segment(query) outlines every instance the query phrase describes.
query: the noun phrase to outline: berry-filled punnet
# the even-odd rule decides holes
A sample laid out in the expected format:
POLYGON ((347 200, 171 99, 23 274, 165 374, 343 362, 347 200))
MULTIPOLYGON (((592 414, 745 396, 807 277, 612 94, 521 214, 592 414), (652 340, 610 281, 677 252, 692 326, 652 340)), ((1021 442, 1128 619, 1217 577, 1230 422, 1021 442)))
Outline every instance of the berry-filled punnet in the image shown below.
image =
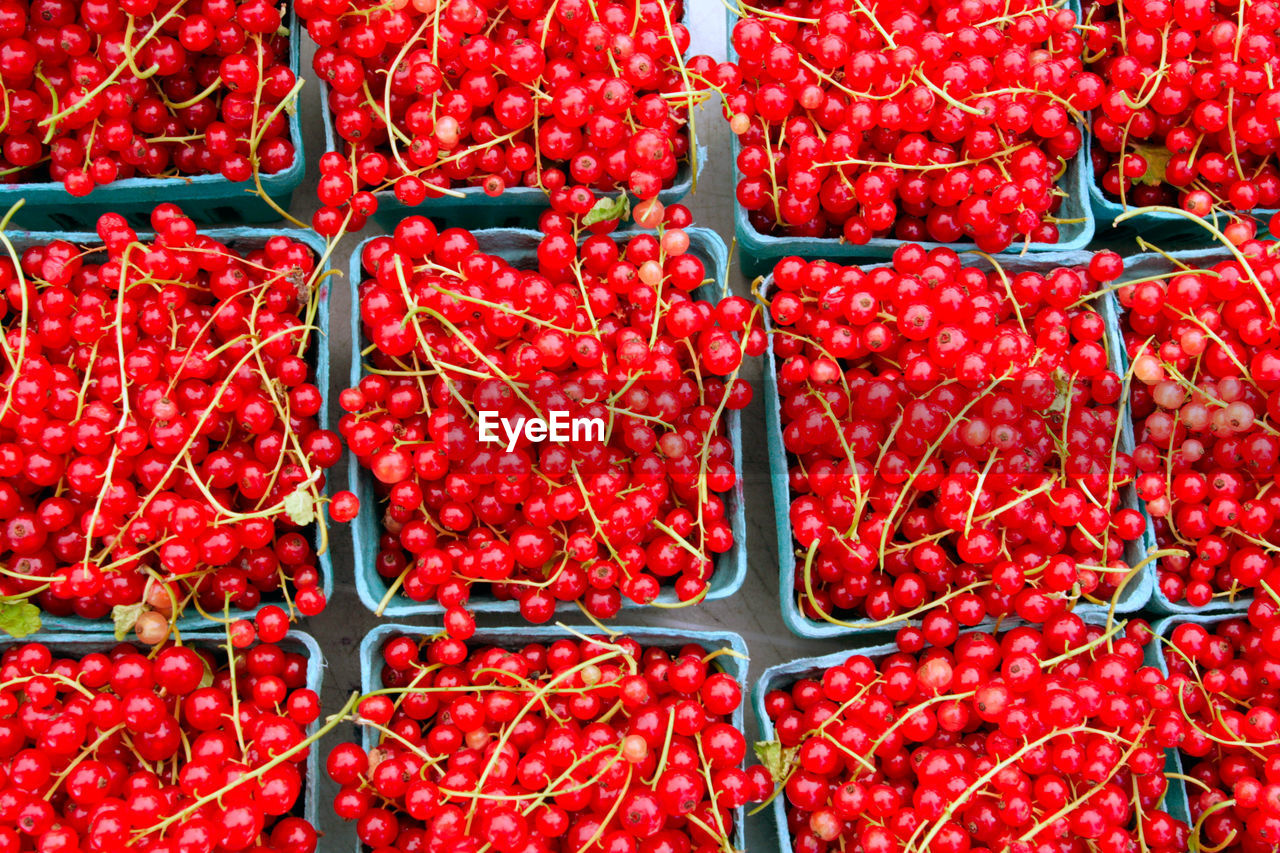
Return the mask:
POLYGON ((113 641, 109 634, 39 635, 30 642, 8 645, 0 659, 0 752, 6 771, 0 787, 0 847, 9 851, 84 851, 98 853, 128 849, 148 853, 224 853, 268 849, 283 853, 313 853, 317 849, 313 742, 343 718, 320 722, 319 677, 318 650, 313 639, 281 630, 245 650, 215 635, 193 633, 178 643, 150 649, 113 641))
POLYGON ((672 183, 681 164, 697 156, 693 117, 697 106, 737 76, 732 66, 704 56, 685 57, 690 41, 681 0, 627 0, 598 3, 587 0, 520 0, 510 3, 481 0, 371 2, 367 0, 302 0, 296 8, 317 48, 313 66, 325 85, 338 149, 322 158, 316 229, 334 234, 349 212, 361 221, 377 208, 376 192, 393 189, 397 202, 411 206, 441 195, 463 196, 462 189, 477 188, 496 198, 507 188, 530 187, 550 192, 576 186, 601 191, 624 190, 648 200, 672 183))
POLYGON ((1178 697, 1178 714, 1164 713, 1156 725, 1178 735, 1177 745, 1184 770, 1184 797, 1192 830, 1193 849, 1217 849, 1227 853, 1250 853, 1275 849, 1280 837, 1280 707, 1274 684, 1280 665, 1280 619, 1274 601, 1259 598, 1246 613, 1167 618, 1155 626, 1163 644, 1161 663, 1167 673, 1169 692, 1178 697))
POLYGON ((776 666, 764 672, 756 700, 767 742, 756 747, 779 784, 774 805, 785 850, 803 853, 856 850, 880 853, 1045 853, 1055 851, 1178 853, 1209 847, 1188 846, 1189 827, 1167 811, 1166 795, 1177 782, 1167 778, 1165 752, 1181 736, 1176 695, 1156 666, 1144 665, 1144 648, 1155 641, 1144 622, 1089 624, 1073 614, 1060 614, 1041 627, 1020 627, 1000 634, 965 632, 952 647, 918 651, 882 644, 776 666))
POLYGON ((1158 562, 1158 589, 1167 605, 1190 608, 1217 607, 1255 594, 1273 599, 1280 590, 1280 499, 1275 484, 1280 445, 1280 322, 1276 316, 1278 243, 1272 238, 1254 239, 1246 223, 1234 223, 1226 229, 1218 249, 1132 258, 1121 287, 1117 290, 1126 350, 1133 365, 1133 412, 1137 440, 1136 487, 1154 521, 1158 541, 1171 552, 1158 562))
POLYGON ((72 196, 83 196, 120 178, 218 174, 234 182, 255 181, 260 197, 276 206, 262 190, 260 176, 282 172, 294 165, 296 151, 289 135, 289 116, 300 84, 289 64, 289 44, 280 9, 267 0, 123 0, 87 0, 5 0, 0 6, 0 82, 3 86, 4 121, 0 123, 0 179, 7 183, 59 181, 72 196))
POLYGON ((1083 113, 1096 105, 1104 83, 1083 68, 1080 25, 1072 8, 1047 0, 932 2, 869 5, 825 0, 770 0, 754 5, 740 4, 731 37, 741 82, 724 88, 726 111, 739 142, 737 199, 757 233, 796 237, 839 238, 856 245, 883 237, 943 243, 972 242, 985 251, 1001 251, 1017 243, 1057 244, 1064 194, 1058 183, 1081 148, 1083 113))
POLYGON ((1280 67, 1275 40, 1280 12, 1272 2, 1198 0, 1093 0, 1086 4, 1086 44, 1090 67, 1105 83, 1091 118, 1093 167, 1105 199, 1128 208, 1173 205, 1202 217, 1221 212, 1232 214, 1280 207, 1280 170, 1277 163, 1276 119, 1280 114, 1280 90, 1275 76, 1280 67))
POLYGON ((737 636, 640 629, 633 634, 588 637, 575 629, 526 628, 483 632, 467 643, 445 637, 423 638, 405 634, 406 626, 391 626, 370 636, 362 648, 365 690, 354 719, 364 732, 363 746, 343 743, 327 755, 328 775, 342 787, 334 801, 334 813, 356 823, 356 834, 366 849, 434 850, 443 846, 464 853, 492 849, 505 853, 731 853, 743 846, 742 805, 767 797, 772 785, 762 767, 742 770, 746 749, 742 718, 745 647, 737 636))
POLYGON ((1127 381, 1111 368, 1104 317, 1094 310, 1094 291, 1121 273, 1121 258, 1107 251, 1060 266, 1051 257, 1035 269, 1006 270, 992 261, 909 244, 898 249, 890 265, 867 269, 788 258, 777 264, 767 293, 790 505, 781 506, 794 538, 794 588, 784 590, 806 618, 845 631, 904 626, 906 644, 949 644, 960 628, 1007 615, 1038 623, 1079 603, 1108 604, 1136 581, 1145 564, 1138 547, 1148 524, 1126 493, 1135 473, 1119 408, 1127 381))
MULTIPOLYGON (((708 271, 690 245, 688 210, 672 205, 656 233, 609 234, 607 222, 584 229, 568 214, 548 212, 523 265, 478 250, 477 236, 457 228, 440 232, 424 217, 409 217, 389 236, 365 243, 359 299, 362 337, 369 341, 363 378, 341 395, 340 432, 378 487, 382 534, 377 544, 376 571, 388 584, 379 611, 396 595, 444 607, 446 631, 462 640, 471 635, 471 594, 516 602, 523 617, 539 624, 551 618, 558 604, 577 602, 596 618, 613 617, 626 600, 645 605, 672 588, 676 604, 696 603, 707 594, 715 558, 736 545, 726 495, 738 487, 733 447, 724 427, 726 413, 746 405, 752 390, 736 373, 743 358, 765 349, 759 309, 739 297, 706 303, 690 295, 705 284, 708 271), (552 422, 559 412, 584 429, 563 443, 523 429, 511 440, 487 441, 485 423, 552 422)), ((586 208, 594 204, 590 194, 579 188, 586 208)))
POLYGON ((324 402, 316 377, 317 319, 324 268, 313 247, 290 232, 239 239, 235 232, 202 233, 173 205, 162 205, 151 214, 155 236, 139 236, 115 213, 100 218, 97 236, 79 235, 83 243, 25 241, 20 252, 0 234, 11 256, 0 258, 0 320, 3 324, 0 413, 0 627, 19 636, 37 629, 42 615, 114 621, 119 636, 131 629, 146 643, 161 642, 180 619, 245 614, 271 602, 258 616, 259 628, 321 611, 326 599, 320 554, 325 549, 324 472, 342 453, 337 434, 320 427, 324 402))

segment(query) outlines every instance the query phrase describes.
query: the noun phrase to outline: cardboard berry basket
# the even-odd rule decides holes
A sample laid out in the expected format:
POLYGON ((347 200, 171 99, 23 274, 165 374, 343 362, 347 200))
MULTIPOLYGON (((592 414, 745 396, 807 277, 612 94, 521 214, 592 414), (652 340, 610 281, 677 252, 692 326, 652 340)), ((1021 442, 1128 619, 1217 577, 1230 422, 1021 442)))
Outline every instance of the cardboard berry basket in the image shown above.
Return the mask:
MULTIPOLYGON (((32 643, 43 643, 57 656, 78 658, 93 653, 106 653, 121 643, 109 632, 42 632, 19 639, 7 638, 0 644, 0 650, 32 643)), ((304 781, 300 797, 288 814, 302 818, 319 831, 318 819, 320 750, 316 742, 309 749, 304 766, 299 768, 304 781)), ((285 651, 302 655, 306 660, 306 687, 320 696, 326 663, 318 642, 307 633, 292 629, 278 645, 285 651)), ((222 632, 208 629, 206 624, 206 630, 183 633, 183 644, 198 649, 211 651, 217 660, 226 661, 226 636, 222 632)), ((323 711, 320 717, 306 727, 306 735, 313 735, 324 722, 323 711)), ((147 647, 135 643, 141 650, 147 647)))
MULTIPOLYGON (((1167 256, 1155 253, 1140 254, 1126 258, 1122 282, 1169 273, 1183 265, 1190 268, 1203 268, 1234 257, 1230 251, 1222 247, 1211 249, 1197 249, 1171 252, 1167 256)), ((1194 614, 1220 612, 1240 613, 1247 609, 1254 596, 1253 590, 1246 590, 1234 595, 1221 597, 1216 596, 1205 607, 1196 607, 1170 600, 1159 588, 1155 563, 1151 567, 1153 576, 1152 593, 1149 606, 1154 612, 1166 614, 1194 614)), ((1114 292, 1107 293, 1107 301, 1112 304, 1117 321, 1123 316, 1124 310, 1114 292)), ((1128 371, 1131 362, 1127 352, 1122 345, 1119 352, 1124 371, 1128 371)))
MULTIPOLYGON (((761 741, 770 742, 776 739, 774 725, 766 711, 765 699, 769 692, 779 689, 785 689, 806 678, 820 679, 825 670, 844 663, 850 656, 863 655, 879 665, 881 660, 899 651, 892 638, 882 635, 878 637, 862 637, 851 643, 847 650, 817 657, 797 659, 772 666, 764 671, 752 690, 752 701, 761 741)), ((791 831, 788 825, 786 795, 781 792, 770 805, 776 826, 779 846, 778 853, 794 853, 791 831)), ((1165 807, 1175 819, 1186 820, 1184 799, 1184 811, 1175 811, 1177 800, 1174 790, 1176 786, 1181 792, 1181 782, 1175 779, 1170 781, 1165 807)), ((1166 754, 1165 772, 1181 772, 1181 765, 1174 749, 1166 754)), ((1092 625, 1106 625, 1106 614, 1080 614, 1085 622, 1092 625)), ((1155 665, 1151 649, 1157 644, 1154 639, 1147 650, 1147 664, 1155 665)), ((981 627, 962 629, 961 634, 989 632, 981 627)), ((1015 620, 1008 628, 1021 624, 1015 620)))
MULTIPOLYGON (((1187 217, 1154 208, 1129 206, 1107 196, 1102 190, 1099 178, 1094 168, 1091 153, 1094 142, 1092 133, 1087 129, 1084 133, 1089 204, 1096 222, 1096 237, 1104 240, 1138 236, 1150 239, 1166 238, 1203 245, 1214 242, 1208 232, 1187 217), (1138 211, 1129 219, 1119 224, 1114 221, 1124 213, 1138 211)), ((1264 227, 1269 218, 1279 211, 1271 209, 1258 209, 1248 212, 1248 216, 1261 219, 1264 227)), ((1228 214, 1216 213, 1208 219, 1221 229, 1230 221, 1228 214)))
MULTIPOLYGON (((690 643, 702 645, 709 653, 723 648, 733 652, 716 658, 715 663, 738 682, 743 692, 742 702, 732 715, 730 724, 744 733, 746 707, 750 700, 748 678, 748 648, 740 634, 724 631, 706 631, 653 627, 609 627, 612 634, 629 637, 646 647, 661 647, 673 650, 690 643)), ((547 644, 576 635, 592 637, 602 635, 596 626, 564 626, 546 625, 497 628, 478 628, 467 644, 470 650, 495 645, 521 647, 533 643, 547 644)), ((400 636, 420 637, 429 636, 433 629, 403 624, 380 624, 365 636, 360 646, 361 691, 363 695, 382 688, 382 649, 390 641, 400 636)), ((739 851, 746 850, 745 807, 733 809, 733 848, 739 851)), ((372 728, 364 727, 361 733, 362 746, 367 751, 377 746, 380 734, 372 728)), ((355 853, 362 853, 365 849, 357 839, 355 853)))
MULTIPOLYGON (((774 724, 767 714, 765 700, 769 692, 789 687, 804 678, 818 678, 828 669, 844 663, 851 655, 860 654, 877 661, 899 651, 891 638, 883 634, 875 637, 863 637, 863 644, 853 645, 848 650, 817 657, 795 659, 767 668, 756 682, 751 693, 752 703, 760 741, 766 743, 776 740, 774 724)), ((785 792, 780 792, 768 806, 775 825, 779 853, 795 853, 787 816, 787 800, 785 792)))
MULTIPOLYGON (((323 271, 328 264, 318 264, 325 256, 325 241, 312 231, 236 227, 216 229, 199 229, 202 233, 238 251, 260 248, 273 236, 284 236, 307 246, 313 251, 322 275, 317 292, 314 343, 307 354, 313 380, 320 392, 322 403, 317 419, 320 429, 330 429, 328 398, 330 363, 328 348, 330 283, 323 271)), ((45 232, 10 230, 4 233, 19 253, 30 246, 47 244, 55 240, 64 240, 79 246, 100 247, 103 240, 94 232, 45 232)), ((95 620, 75 616, 58 616, 41 613, 42 632, 88 632, 106 630, 111 624, 110 614, 95 620)), ((330 550, 320 551, 322 540, 319 526, 314 522, 304 529, 317 551, 317 567, 321 580, 320 587, 328 601, 332 598, 333 576, 330 550)), ((216 627, 192 608, 190 612, 175 621, 174 627, 183 633, 216 627)), ((250 618, 264 606, 281 603, 273 597, 250 611, 231 611, 232 618, 250 618)), ((154 234, 139 231, 139 239, 150 240, 154 234)))
MULTIPOLYGON (((382 511, 371 472, 352 458, 348 466, 349 489, 359 497, 361 509, 352 526, 356 590, 363 604, 378 614, 395 617, 444 613, 445 608, 435 601, 417 602, 398 592, 379 610, 391 583, 376 572, 376 561, 382 529, 382 511)), ((725 430, 733 448, 737 485, 725 495, 726 511, 735 538, 731 548, 718 556, 705 600, 725 598, 739 591, 746 577, 747 562, 740 410, 726 410, 724 414, 725 430)), ((519 268, 536 268, 536 249, 543 235, 535 231, 512 229, 489 229, 475 232, 480 251, 500 256, 519 268)), ((690 238, 690 251, 702 261, 714 283, 695 290, 695 295, 703 299, 716 297, 727 276, 728 252, 721 238, 709 229, 693 227, 685 229, 690 238)), ((365 276, 361 263, 364 241, 352 250, 350 273, 351 302, 350 331, 352 346, 350 384, 354 387, 363 376, 363 351, 369 344, 363 333, 359 308, 359 287, 365 276)), ((499 600, 487 592, 471 596, 467 609, 479 613, 519 614, 519 603, 514 600, 499 600)), ((679 602, 670 586, 663 588, 655 603, 671 605, 679 602)), ((572 602, 559 602, 557 612, 579 612, 572 602)), ((646 607, 623 596, 622 609, 646 607)), ((629 233, 620 231, 616 236, 624 240, 629 233)))
MULTIPOLYGON (((773 346, 771 316, 765 311, 766 328, 770 333, 764 374, 766 427, 780 571, 779 592, 783 621, 791 631, 801 637, 818 639, 881 633, 908 623, 904 620, 890 625, 849 626, 811 619, 801 611, 794 589, 798 565, 789 512, 792 497, 789 486, 789 459, 783 440, 780 399, 777 386, 777 367, 773 346)), ((1034 271, 1046 272, 1055 268, 1086 265, 1092 256, 1091 252, 1068 252, 1024 256, 994 256, 1007 272, 1034 271)), ((1126 583, 1116 607, 1117 614, 1135 613, 1148 603, 1155 581, 1155 568, 1149 563, 1126 583)), ((1154 528, 1131 484, 1123 488, 1123 505, 1141 512, 1147 524, 1143 536, 1126 546, 1125 558, 1130 567, 1142 563, 1155 547, 1154 528)), ((1107 326, 1105 339, 1110 369, 1123 377, 1126 369, 1115 304, 1104 297, 1097 306, 1107 326)), ((1131 454, 1135 445, 1128 405, 1121 409, 1120 449, 1131 454)), ((1108 606, 1101 604, 1082 603, 1073 608, 1083 616, 1107 612, 1108 606)), ((963 265, 987 268, 989 262, 984 256, 961 255, 963 265)), ((761 290, 766 297, 773 281, 771 275, 765 278, 761 290)), ((989 617, 975 627, 990 628, 997 623, 989 617)))
MULTIPOLYGON (((905 241, 892 237, 873 237, 865 244, 853 244, 841 239, 779 236, 761 233, 750 221, 747 210, 738 202, 735 191, 733 203, 735 230, 744 272, 751 276, 767 274, 778 260, 789 255, 807 259, 824 258, 847 262, 886 258, 905 241)), ((1080 152, 1069 162, 1057 185, 1067 194, 1057 214, 1064 221, 1059 228, 1059 242, 1050 244, 1015 242, 1000 254, 1060 253, 1086 249, 1095 234, 1094 213, 1089 203, 1088 187, 1091 170, 1087 146, 1082 145, 1080 152)), ((727 5, 726 39, 729 61, 736 62, 738 58, 732 40, 733 27, 739 16, 732 5, 727 5)), ((959 252, 977 249, 973 242, 939 243, 921 241, 923 247, 932 248, 945 245, 959 252)), ((740 144, 737 136, 732 136, 733 184, 735 189, 742 176, 737 167, 740 144)), ((1079 17, 1081 10, 1079 0, 1072 0, 1068 5, 1079 17)), ((1087 128, 1080 128, 1087 140, 1087 128)))
MULTIPOLYGON (((472 229, 516 228, 536 228, 540 214, 549 207, 548 193, 541 188, 520 186, 508 187, 497 197, 488 195, 482 186, 451 187, 451 192, 459 195, 431 194, 418 206, 410 206, 399 201, 392 190, 383 190, 375 193, 378 205, 374 220, 389 230, 405 216, 417 214, 428 216, 439 224, 472 229)), ((700 177, 707 157, 706 146, 696 146, 697 158, 681 160, 672 185, 660 191, 657 197, 664 205, 678 202, 693 191, 695 183, 695 167, 700 177)), ((342 152, 334 127, 334 118, 329 105, 329 88, 321 77, 320 82, 320 97, 325 137, 325 152, 342 152)), ((597 198, 617 194, 617 189, 610 193, 592 190, 597 198)), ((632 204, 638 200, 631 195, 632 204)), ((687 13, 684 22, 689 24, 687 13)))
MULTIPOLYGON (((91 227, 100 215, 111 212, 124 215, 132 227, 143 229, 149 228, 148 214, 160 203, 168 202, 180 205, 188 216, 201 223, 268 223, 281 219, 278 211, 257 195, 253 180, 234 183, 218 173, 160 178, 139 177, 119 179, 109 184, 96 187, 89 195, 79 198, 71 196, 59 182, 0 184, 0 211, 4 211, 21 199, 25 202, 12 221, 23 227, 46 230, 73 230, 77 227, 91 227)), ((293 165, 281 172, 260 175, 263 191, 281 208, 288 210, 293 192, 301 184, 305 170, 304 141, 296 95, 294 105, 287 109, 289 138, 295 149, 293 165)), ((300 24, 290 5, 286 19, 289 30, 289 67, 300 80, 300 24)))

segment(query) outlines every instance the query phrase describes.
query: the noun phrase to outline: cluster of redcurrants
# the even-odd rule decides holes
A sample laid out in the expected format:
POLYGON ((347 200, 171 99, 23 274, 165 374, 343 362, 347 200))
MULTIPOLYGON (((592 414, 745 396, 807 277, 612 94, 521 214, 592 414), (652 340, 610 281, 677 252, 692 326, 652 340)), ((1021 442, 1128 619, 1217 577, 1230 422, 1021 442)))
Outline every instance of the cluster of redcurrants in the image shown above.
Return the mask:
POLYGON ((1270 2, 1221 3, 1208 0, 1153 2, 1146 0, 1099 0, 1088 4, 1085 41, 1092 68, 1106 83, 1092 118, 1094 169, 1105 195, 1130 207, 1175 204, 1202 217, 1218 209, 1241 211, 1280 207, 1280 174, 1275 155, 1279 144, 1274 126, 1280 114, 1280 94, 1275 75, 1280 67, 1275 41, 1280 11, 1270 2))
MULTIPOLYGON (((1176 694, 1156 667, 1144 666, 1144 646, 1153 640, 1145 623, 1131 622, 1125 628, 1087 625, 1075 614, 1062 614, 1040 628, 1019 627, 1000 635, 967 633, 951 649, 889 650, 876 658, 856 654, 790 684, 774 685, 763 701, 776 736, 771 763, 786 798, 786 820, 796 853, 857 849, 873 853, 910 850, 949 853, 1081 851, 1174 853, 1210 847, 1187 846, 1193 831, 1160 805, 1169 787, 1163 750, 1194 739, 1200 722, 1179 714, 1176 694)), ((1275 712, 1268 736, 1275 738, 1275 712)), ((1246 845, 1232 850, 1263 849, 1246 845)))
POLYGON ((51 615, 114 619, 120 631, 133 627, 144 642, 159 643, 182 614, 250 610, 273 598, 300 615, 317 614, 326 604, 311 530, 324 485, 324 469, 337 463, 342 449, 336 433, 318 428, 324 400, 313 378, 317 260, 309 246, 281 234, 252 246, 228 245, 200 232, 175 206, 162 204, 150 217, 156 235, 144 243, 119 215, 106 214, 97 222, 102 248, 86 250, 61 240, 22 249, 19 266, 0 258, 4 358, 0 379, 0 558, 3 562, 1 627, 19 636, 37 628, 38 608, 51 615))
POLYGON ((1177 698, 1182 734, 1179 747, 1182 754, 1190 816, 1197 829, 1199 849, 1249 853, 1273 850, 1280 841, 1280 698, 1274 685, 1280 669, 1280 614, 1274 601, 1258 600, 1243 617, 1212 616, 1205 624, 1183 624, 1173 628, 1164 655, 1169 676, 1168 693, 1177 698))
MULTIPOLYGON (((738 196, 758 231, 865 242, 876 237, 972 243, 989 250, 1059 239, 1063 171, 1082 149, 1084 114, 1092 109, 1093 163, 1102 191, 1128 205, 1177 204, 1197 215, 1280 206, 1275 134, 1266 130, 1280 112, 1273 34, 1280 16, 1270 3, 1096 1, 1080 23, 1072 10, 1044 0, 939 2, 869 8, 821 0, 775 0, 742 9, 733 33, 734 63, 687 55, 691 40, 681 0, 403 2, 301 0, 295 10, 312 42, 339 150, 323 161, 315 228, 326 236, 359 228, 385 189, 406 205, 477 186, 493 197, 512 187, 625 189, 643 200, 654 197, 695 153, 691 122, 697 103, 718 96, 740 141, 738 196)), ((120 177, 217 174, 238 182, 291 167, 296 154, 286 126, 297 87, 280 9, 265 0, 129 0, 125 3, 8 0, 0 5, 0 72, 6 97, 0 151, 4 181, 53 179, 77 197, 120 177)))
POLYGON ((307 660, 284 645, 287 622, 262 632, 262 642, 231 658, 211 639, 206 646, 176 645, 144 651, 126 644, 86 654, 35 643, 9 646, 0 659, 0 759, 5 767, 0 789, 0 849, 43 853, 108 852, 127 849, 148 853, 228 853, 251 850, 278 853, 315 853, 318 833, 298 812, 305 781, 305 762, 313 738, 306 733, 320 717, 320 697, 307 686, 307 660))
POLYGON ((771 0, 752 9, 732 28, 741 84, 725 88, 726 108, 741 144, 737 198, 758 231, 810 237, 840 237, 857 245, 885 235, 912 241, 971 242, 988 251, 1001 251, 1016 242, 1058 242, 1059 177, 1084 143, 1075 118, 1096 106, 1104 91, 1102 80, 1083 70, 1082 39, 1074 12, 1048 0, 941 2, 874 6, 817 0, 771 0))
POLYGON ((58 180, 72 196, 82 196, 119 178, 220 174, 233 181, 248 181, 260 172, 271 175, 293 165, 295 153, 285 108, 298 84, 289 65, 289 46, 279 9, 268 0, 208 0, 193 4, 182 0, 31 0, 6 0, 0 4, 0 77, 4 91, 4 120, 0 127, 0 174, 6 183, 58 180))
POLYGON ((538 853, 733 853, 736 830, 733 809, 769 797, 774 784, 762 766, 741 769, 748 745, 734 717, 743 699, 741 683, 716 665, 720 653, 690 644, 670 651, 627 638, 572 638, 508 648, 446 639, 397 638, 383 646, 382 687, 360 700, 359 721, 379 733, 374 749, 345 743, 328 754, 327 773, 342 787, 334 801, 334 813, 355 823, 359 840, 372 850, 538 853))
POLYGON ((780 738, 769 767, 786 791, 796 853, 824 853, 854 843, 869 851, 1066 850, 1272 850, 1280 839, 1280 700, 1272 684, 1280 636, 1276 468, 1280 451, 1280 323, 1275 314, 1277 243, 1238 221, 1226 229, 1220 260, 1149 255, 1127 271, 1114 253, 1099 252, 1080 268, 974 269, 949 250, 901 247, 887 266, 862 268, 787 259, 776 265, 768 292, 785 449, 789 454, 797 570, 794 594, 804 616, 847 627, 906 623, 896 634, 897 653, 874 662, 857 656, 766 700, 780 738), (1107 604, 1155 560, 1160 595, 1195 608, 1258 594, 1245 614, 1171 628, 1167 676, 1142 664, 1147 626, 1132 622, 1120 641, 1065 611, 1079 600, 1107 604), (1189 759, 1190 826, 1156 809, 1167 785, 1160 750, 1175 747, 1189 759), (1136 565, 1121 544, 1139 538, 1147 521, 1121 499, 1130 486, 1153 518, 1159 549, 1136 565), (963 628, 1009 614, 1044 627, 1012 630, 999 639, 963 628), (1119 341, 1104 335, 1100 289, 1113 290, 1121 307, 1119 341), (1138 445, 1121 452, 1118 404, 1131 404, 1138 445), (1131 384, 1107 367, 1111 346, 1122 346, 1131 363, 1131 384))
POLYGON ((906 244, 895 253, 891 265, 870 269, 788 258, 776 265, 768 294, 785 449, 790 457, 790 520, 797 548, 794 592, 803 615, 811 619, 888 626, 923 616, 923 638, 940 645, 951 643, 961 627, 1012 614, 1038 624, 1081 601, 1109 602, 1136 568, 1124 545, 1143 536, 1146 520, 1123 497, 1134 476, 1133 458, 1119 445, 1122 380, 1109 366, 1104 320, 1086 297, 1121 273, 1120 257, 1105 251, 1081 268, 982 269, 964 265, 953 251, 906 244))
POLYGON ((387 502, 375 567, 394 593, 445 607, 445 629, 457 639, 469 638, 475 622, 466 608, 474 587, 501 600, 516 600, 527 621, 550 620, 558 603, 579 601, 593 617, 612 618, 626 600, 649 604, 668 584, 678 601, 694 603, 706 596, 715 558, 735 544, 724 495, 738 487, 733 447, 725 428, 726 413, 748 404, 752 389, 735 375, 744 355, 760 355, 766 344, 758 308, 739 296, 704 302, 693 294, 707 281, 708 269, 691 242, 687 208, 650 203, 643 214, 662 218, 662 231, 619 237, 606 233, 614 223, 595 224, 589 236, 577 222, 595 203, 590 193, 582 188, 555 194, 536 247, 529 247, 534 269, 519 269, 458 228, 440 232, 424 217, 408 217, 388 236, 365 244, 359 300, 369 371, 357 386, 342 392, 339 429, 359 464, 369 468, 387 502), (574 423, 599 424, 564 441, 535 442, 526 431, 510 437, 497 426, 537 419, 547 424, 555 411, 574 423))
POLYGON ((680 0, 592 3, 587 0, 523 0, 511 3, 477 0, 385 4, 366 0, 301 0, 296 9, 318 47, 312 64, 328 87, 327 100, 340 150, 322 162, 316 230, 334 234, 350 216, 359 220, 377 208, 376 191, 392 189, 398 202, 408 205, 477 185, 493 197, 512 187, 624 189, 645 200, 673 182, 680 164, 691 156, 690 110, 733 69, 704 56, 684 58, 691 42, 680 0))
POLYGON ((1159 589, 1166 598, 1197 607, 1259 589, 1280 589, 1280 524, 1280 495, 1273 489, 1280 450, 1280 326, 1273 301, 1279 294, 1276 240, 1250 239, 1242 232, 1235 254, 1222 250, 1222 261, 1148 275, 1119 289, 1126 348, 1134 366, 1133 412, 1138 430, 1137 488, 1154 520, 1161 545, 1184 551, 1160 562, 1159 589))

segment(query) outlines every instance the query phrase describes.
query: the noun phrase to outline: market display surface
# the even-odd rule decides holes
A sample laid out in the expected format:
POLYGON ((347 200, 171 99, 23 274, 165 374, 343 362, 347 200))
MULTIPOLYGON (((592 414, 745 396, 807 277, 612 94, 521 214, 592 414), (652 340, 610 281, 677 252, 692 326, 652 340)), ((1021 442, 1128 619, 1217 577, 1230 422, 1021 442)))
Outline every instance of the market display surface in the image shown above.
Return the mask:
POLYGON ((1271 235, 1280 201, 1280 9, 1267 0, 1144 2, 770 0, 758 6, 660 0, 180 0, 2 0, 0 31, 0 852, 735 853, 1261 853, 1280 850, 1280 245, 1271 235))

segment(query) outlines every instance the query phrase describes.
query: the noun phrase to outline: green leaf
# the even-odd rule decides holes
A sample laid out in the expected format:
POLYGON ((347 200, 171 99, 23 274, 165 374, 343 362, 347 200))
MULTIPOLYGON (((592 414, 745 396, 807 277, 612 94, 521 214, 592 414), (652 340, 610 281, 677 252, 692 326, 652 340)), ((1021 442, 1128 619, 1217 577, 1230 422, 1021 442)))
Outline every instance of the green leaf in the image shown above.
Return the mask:
POLYGON ((15 638, 23 638, 40 630, 42 624, 41 619, 41 611, 37 606, 26 600, 0 601, 0 629, 15 638))
POLYGON ((775 780, 779 777, 782 758, 782 746, 780 742, 774 741, 756 742, 753 750, 760 762, 775 780))
POLYGON ((147 605, 143 602, 130 605, 117 605, 112 608, 112 619, 115 627, 114 632, 116 640, 123 641, 133 629, 139 616, 145 611, 147 605))
POLYGON ((755 742, 754 751, 762 766, 770 773, 775 785, 780 785, 784 784, 793 771, 797 752, 796 748, 785 749, 780 742, 774 741, 755 742))
POLYGON ((628 194, 624 192, 615 198, 607 196, 600 198, 583 219, 583 225, 588 226, 602 222, 622 219, 628 216, 630 212, 630 200, 628 194))
POLYGON ((1145 174, 1141 177, 1136 179, 1136 183, 1150 185, 1159 185, 1165 181, 1167 166, 1172 156, 1172 152, 1166 146, 1154 146, 1134 145, 1134 152, 1140 156, 1146 161, 1147 167, 1145 174))
POLYGON ((291 521, 300 526, 305 526, 315 520, 314 500, 304 485, 300 487, 286 496, 283 503, 285 512, 291 521))

